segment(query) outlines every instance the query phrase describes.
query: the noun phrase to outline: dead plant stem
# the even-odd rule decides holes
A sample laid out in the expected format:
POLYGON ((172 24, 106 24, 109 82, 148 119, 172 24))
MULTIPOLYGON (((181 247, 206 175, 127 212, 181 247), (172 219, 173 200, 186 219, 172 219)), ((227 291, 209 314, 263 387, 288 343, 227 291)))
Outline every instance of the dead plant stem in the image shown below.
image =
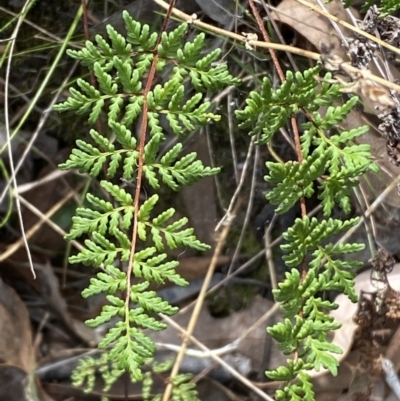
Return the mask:
MULTIPOLYGON (((8 149, 8 154, 10 165, 11 177, 14 189, 16 190, 18 186, 16 177, 11 144, 11 140, 9 118, 9 86, 12 62, 16 43, 16 39, 23 21, 34 2, 29 0, 27 0, 22 9, 15 28, 12 34, 11 44, 9 50, 9 57, 8 57, 5 75, 4 96, 4 111, 5 109, 4 118, 8 149)), ((25 231, 20 202, 17 196, 15 200, 16 207, 21 230, 21 235, 23 243, 24 243, 31 271, 34 279, 36 278, 31 255, 25 231)))

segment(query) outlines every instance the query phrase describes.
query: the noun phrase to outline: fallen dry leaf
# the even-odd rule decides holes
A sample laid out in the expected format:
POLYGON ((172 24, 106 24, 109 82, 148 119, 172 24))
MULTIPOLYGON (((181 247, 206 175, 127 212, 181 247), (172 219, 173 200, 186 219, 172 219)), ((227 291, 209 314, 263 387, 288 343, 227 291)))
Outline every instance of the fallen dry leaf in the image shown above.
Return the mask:
POLYGON ((39 382, 35 380, 33 373, 35 366, 35 360, 29 316, 25 306, 15 291, 0 279, 0 400, 15 401, 30 401, 29 393, 36 392, 39 401, 51 401, 50 397, 46 394, 42 390, 39 382))
MULTIPOLYGON (((332 25, 327 18, 294 0, 283 0, 278 6, 272 15, 274 19, 290 26, 295 30, 302 35, 314 46, 321 52, 321 47, 332 48, 335 55, 346 60, 346 53, 341 44, 340 38, 332 25)), ((343 3, 339 0, 335 0, 324 5, 329 13, 347 22, 351 23, 350 18, 343 7, 343 3)), ((345 36, 351 36, 351 31, 345 28, 339 27, 345 36)), ((353 15, 357 18, 359 15, 355 10, 350 8, 353 15)), ((318 6, 317 0, 310 0, 310 3, 318 6)))
MULTIPOLYGON (((345 295, 341 294, 336 297, 335 302, 339 306, 336 310, 331 311, 330 315, 334 317, 336 322, 338 322, 343 326, 334 332, 332 343, 339 346, 343 350, 343 354, 334 356, 340 361, 343 361, 349 353, 353 342, 355 332, 358 326, 353 320, 358 308, 358 304, 351 302, 349 298, 345 295)), ((355 281, 355 291, 359 296, 361 292, 374 293, 376 289, 371 281, 371 270, 368 270, 356 276, 355 281)), ((394 267, 392 272, 387 276, 390 286, 396 291, 400 291, 400 263, 394 265, 394 267)), ((318 372, 312 371, 310 376, 316 377, 326 373, 325 369, 318 372)))
POLYGON ((39 294, 46 303, 49 309, 53 311, 62 324, 63 328, 69 335, 72 338, 80 343, 92 345, 97 344, 99 340, 95 335, 95 331, 87 327, 83 322, 73 318, 69 313, 66 301, 60 291, 58 279, 54 273, 53 269, 48 260, 44 257, 35 253, 32 255, 34 268, 37 278, 33 279, 26 256, 25 250, 19 250, 0 266, 3 274, 8 277, 10 281, 19 278, 21 278, 39 294))
POLYGON ((32 345, 32 336, 28 312, 16 292, 10 287, 0 280, 0 359, 1 363, 11 365, 20 368, 26 372, 30 371, 33 367, 33 363, 34 357, 32 345))

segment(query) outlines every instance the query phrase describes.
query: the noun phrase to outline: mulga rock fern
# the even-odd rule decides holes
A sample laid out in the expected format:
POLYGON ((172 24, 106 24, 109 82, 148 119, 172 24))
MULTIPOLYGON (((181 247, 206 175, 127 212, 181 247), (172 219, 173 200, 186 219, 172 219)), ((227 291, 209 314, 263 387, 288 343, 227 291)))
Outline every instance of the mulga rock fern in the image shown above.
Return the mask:
MULTIPOLYGON (((218 173, 219 169, 204 166, 195 153, 182 155, 182 144, 178 143, 160 157, 160 147, 166 138, 163 120, 168 123, 169 131, 180 137, 202 125, 220 120, 202 96, 207 91, 217 91, 229 85, 237 85, 241 82, 229 74, 226 64, 219 61, 220 49, 203 54, 205 34, 200 34, 188 43, 189 25, 183 24, 170 33, 151 33, 147 25, 141 25, 124 12, 127 37, 122 36, 108 25, 108 40, 98 36, 78 51, 70 49, 69 54, 93 71, 98 84, 96 88, 80 78, 67 101, 54 107, 59 111, 74 111, 79 114, 88 114, 92 125, 102 116, 107 118, 107 135, 91 129, 89 141, 78 140, 69 158, 60 169, 75 169, 95 177, 103 175, 100 185, 109 198, 102 199, 90 193, 86 195, 87 207, 77 208, 68 240, 86 236, 85 249, 70 258, 70 262, 94 266, 100 271, 83 292, 84 297, 105 293, 108 303, 97 317, 86 322, 91 328, 108 323, 110 328, 98 347, 103 350, 101 359, 85 358, 72 376, 76 385, 86 384, 88 390, 93 387, 96 372, 100 372, 108 388, 126 371, 134 381, 143 380, 143 364, 153 357, 156 347, 143 329, 162 330, 166 325, 154 317, 159 313, 173 315, 178 310, 149 289, 150 282, 159 284, 169 281, 181 286, 188 283, 175 272, 178 262, 167 255, 168 250, 180 247, 203 251, 210 248, 197 239, 186 218, 176 218, 172 208, 156 214, 159 197, 157 192, 163 184, 175 191, 204 177, 218 173), (154 193, 143 201, 139 198, 144 180, 154 193), (134 195, 116 183, 118 179, 133 182, 134 195), (187 84, 194 89, 193 97, 184 97, 187 84), (139 139, 131 130, 138 120, 140 128, 139 139), (138 284, 131 285, 131 275, 140 280, 138 284)), ((264 178, 276 185, 266 197, 276 207, 276 213, 285 213, 299 201, 317 192, 323 207, 324 220, 305 217, 297 219, 284 235, 285 264, 291 269, 274 294, 276 301, 281 303, 284 321, 268 329, 282 351, 292 357, 287 364, 267 373, 269 378, 287 383, 276 395, 277 400, 315 400, 307 370, 324 368, 336 375, 338 363, 335 355, 342 351, 326 339, 329 331, 339 328, 328 312, 338 306, 318 295, 330 290, 343 292, 356 302, 353 276, 360 263, 340 260, 341 255, 362 250, 363 244, 331 244, 329 237, 349 229, 359 222, 357 218, 344 221, 329 218, 336 204, 349 213, 351 189, 358 184, 357 177, 370 170, 378 172, 367 145, 354 145, 353 140, 367 131, 367 126, 344 132, 337 128, 358 100, 355 96, 341 106, 329 106, 342 97, 339 85, 328 83, 331 77, 328 73, 320 84, 314 77, 321 73, 318 66, 301 73, 287 73, 286 82, 274 91, 270 78, 265 78, 260 89, 249 94, 245 108, 236 112, 241 128, 258 137, 258 144, 270 142, 277 131, 295 114, 304 113, 308 122, 304 124, 301 138, 303 162, 267 163, 268 175, 264 178), (328 106, 324 114, 319 111, 322 106, 328 106)), ((176 379, 176 399, 194 399, 193 387, 184 376, 176 379)), ((149 386, 146 373, 146 395, 149 386)))
POLYGON ((276 206, 275 212, 279 214, 284 213, 294 206, 301 198, 308 198, 317 193, 323 208, 324 221, 305 216, 296 220, 293 226, 283 233, 286 243, 280 247, 287 253, 283 258, 286 265, 291 269, 284 280, 274 292, 275 300, 281 304, 284 321, 267 329, 283 353, 294 357, 287 360, 287 364, 267 373, 268 378, 289 383, 276 393, 276 400, 315 400, 308 370, 328 369, 333 375, 337 375, 338 361, 335 355, 342 352, 340 348, 327 340, 328 332, 340 327, 329 314, 329 310, 336 309, 337 305, 320 297, 323 292, 333 290, 346 294, 353 302, 357 301, 354 286, 353 276, 362 263, 352 260, 340 260, 342 255, 362 250, 365 244, 335 244, 328 242, 330 237, 346 231, 356 225, 360 219, 355 218, 345 221, 329 218, 336 204, 348 213, 351 209, 350 199, 351 189, 358 184, 357 177, 369 171, 378 172, 378 167, 373 162, 369 146, 364 144, 356 145, 352 141, 369 130, 364 126, 344 132, 338 127, 359 100, 355 96, 340 106, 329 106, 343 97, 339 85, 327 83, 333 78, 327 72, 320 86, 315 78, 321 70, 318 66, 300 73, 287 72, 285 81, 280 88, 273 90, 270 79, 265 77, 260 92, 250 92, 245 109, 236 112, 237 119, 242 120, 240 127, 251 128, 250 135, 259 135, 259 144, 271 141, 275 132, 285 125, 288 118, 299 113, 304 113, 309 121, 302 125, 302 133, 300 137, 303 162, 289 161, 285 163, 266 162, 269 173, 264 179, 276 185, 265 197, 276 206), (328 106, 323 115, 320 111, 321 106, 328 106))
POLYGON ((142 26, 125 11, 123 16, 127 32, 126 38, 117 33, 113 27, 107 26, 109 41, 97 35, 94 42, 87 41, 84 48, 78 51, 70 50, 68 54, 92 70, 98 83, 98 88, 79 78, 76 87, 70 89, 71 97, 65 102, 54 107, 59 111, 73 110, 78 114, 89 114, 89 123, 95 123, 102 113, 107 115, 107 136, 93 129, 90 132, 91 141, 78 140, 68 160, 60 165, 60 169, 77 169, 94 177, 105 171, 106 179, 99 181, 109 200, 102 199, 90 193, 85 197, 89 207, 78 207, 67 239, 72 240, 86 234, 85 249, 70 258, 70 262, 98 267, 100 271, 83 292, 84 297, 105 293, 109 304, 104 306, 99 316, 86 322, 91 328, 106 324, 112 325, 98 347, 104 351, 100 360, 89 358, 83 360, 73 376, 76 385, 87 384, 88 391, 93 387, 96 368, 102 366, 100 370, 108 389, 123 372, 128 372, 134 382, 143 378, 142 366, 156 351, 155 345, 143 329, 162 330, 167 326, 153 316, 159 314, 174 315, 178 310, 149 290, 150 283, 162 284, 167 280, 181 286, 187 285, 186 281, 175 272, 179 262, 167 256, 167 250, 181 247, 204 251, 210 247, 197 239, 192 228, 187 228, 188 218, 175 218, 175 210, 171 208, 157 214, 155 210, 160 196, 156 193, 139 204, 139 199, 110 180, 118 178, 138 184, 143 179, 156 192, 162 184, 176 191, 182 186, 192 184, 203 177, 218 173, 219 169, 204 166, 194 152, 181 156, 182 144, 178 143, 160 158, 160 146, 166 139, 160 119, 165 117, 172 132, 180 137, 202 125, 219 120, 219 116, 211 112, 211 103, 202 100, 204 91, 215 91, 241 82, 229 74, 225 63, 216 63, 220 56, 220 48, 206 55, 202 54, 205 35, 200 33, 192 42, 187 42, 188 24, 183 24, 170 33, 151 33, 147 25, 142 26), (149 71, 152 67, 163 82, 146 88, 149 71), (143 125, 140 135, 141 146, 131 129, 140 118, 143 125), (188 81, 195 88, 194 96, 185 99, 185 87, 188 81), (142 281, 131 286, 131 274, 142 281), (129 267, 123 271, 116 267, 118 261, 129 267))

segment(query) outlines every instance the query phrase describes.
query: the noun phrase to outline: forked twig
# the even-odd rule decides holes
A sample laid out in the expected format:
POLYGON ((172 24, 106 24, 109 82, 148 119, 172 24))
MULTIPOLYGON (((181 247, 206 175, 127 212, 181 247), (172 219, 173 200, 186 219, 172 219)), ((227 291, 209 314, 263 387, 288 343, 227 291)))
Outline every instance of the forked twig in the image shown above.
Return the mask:
POLYGON ((255 386, 252 382, 238 372, 234 369, 228 364, 219 356, 214 353, 191 334, 180 326, 172 319, 168 316, 162 315, 162 317, 169 325, 173 327, 177 330, 186 338, 191 341, 196 345, 202 350, 209 353, 210 357, 217 362, 223 367, 231 374, 240 381, 253 391, 263 399, 267 401, 275 401, 263 391, 255 386))

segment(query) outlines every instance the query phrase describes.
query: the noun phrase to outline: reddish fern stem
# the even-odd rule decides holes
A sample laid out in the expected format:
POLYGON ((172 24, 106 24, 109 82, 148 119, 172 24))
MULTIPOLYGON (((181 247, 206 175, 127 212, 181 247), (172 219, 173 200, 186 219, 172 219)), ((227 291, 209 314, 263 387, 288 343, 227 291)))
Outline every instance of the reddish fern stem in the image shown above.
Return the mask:
MULTIPOLYGON (((299 132, 295 116, 291 116, 291 122, 295 145, 295 149, 300 166, 303 162, 299 132)), ((264 26, 263 22, 255 5, 253 0, 248 0, 250 7, 255 18, 258 26, 263 36, 264 42, 270 42, 269 36, 264 26)), ((270 55, 282 83, 287 79, 286 78, 281 67, 275 51, 273 49, 269 49, 270 55)), ((305 198, 301 196, 300 201, 301 215, 303 219, 307 216, 307 212, 306 207, 305 198)), ((302 268, 302 271, 301 275, 303 281, 307 274, 307 267, 305 258, 304 257, 301 264, 302 268)), ((298 357, 298 350, 294 354, 294 360, 296 361, 298 357)), ((300 316, 302 315, 302 311, 300 311, 300 316)))
POLYGON ((175 0, 172 0, 166 15, 155 46, 153 59, 143 94, 144 101, 142 115, 139 144, 137 149, 139 153, 138 162, 136 187, 134 199, 134 208, 133 225, 131 245, 129 261, 127 271, 127 283, 125 305, 125 321, 128 325, 129 319, 129 304, 130 298, 131 278, 133 267, 134 257, 136 249, 138 230, 138 217, 140 194, 141 190, 144 160, 144 151, 148 121, 148 103, 147 98, 153 84, 155 76, 158 59, 158 54, 157 50, 158 46, 161 42, 162 34, 166 29, 169 20, 174 6, 175 0))
MULTIPOLYGON (((291 122, 295 145, 295 149, 300 166, 303 162, 299 132, 297 122, 295 116, 291 116, 291 122)), ((270 41, 269 35, 265 29, 263 22, 255 5, 253 0, 248 0, 250 7, 255 18, 258 26, 263 36, 264 41, 269 43, 270 41)), ((269 49, 270 54, 281 81, 283 83, 286 79, 276 54, 275 50, 269 49)), ((300 201, 301 214, 302 218, 306 218, 307 214, 305 198, 301 196, 300 201)), ((302 279, 304 279, 307 273, 307 269, 305 257, 302 262, 302 279)))

